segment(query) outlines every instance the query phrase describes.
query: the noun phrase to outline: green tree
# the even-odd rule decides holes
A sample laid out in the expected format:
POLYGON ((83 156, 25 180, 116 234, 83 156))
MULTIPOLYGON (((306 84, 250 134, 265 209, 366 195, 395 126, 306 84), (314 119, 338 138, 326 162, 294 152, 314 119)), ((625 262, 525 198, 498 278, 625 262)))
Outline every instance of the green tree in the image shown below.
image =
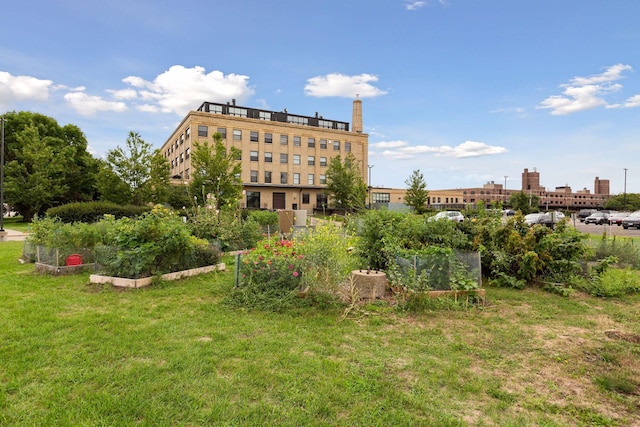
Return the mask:
POLYGON ((636 193, 629 193, 625 194, 621 194, 614 196, 610 198, 605 202, 604 207, 606 209, 621 211, 633 211, 640 210, 640 194, 636 193))
POLYGON ((326 180, 327 184, 326 189, 334 206, 351 211, 356 211, 364 208, 366 202, 367 188, 362 175, 362 172, 355 157, 352 153, 348 153, 343 162, 340 156, 336 156, 330 160, 326 173, 326 180))
POLYGON ((517 211, 521 211, 523 215, 530 213, 539 211, 539 204, 540 200, 538 196, 521 191, 512 194, 509 200, 509 204, 513 209, 517 211))
POLYGON ((197 200, 204 205, 207 193, 214 196, 215 208, 228 207, 236 207, 242 194, 241 167, 240 159, 241 150, 235 147, 231 147, 227 150, 222 141, 222 135, 216 132, 213 136, 214 140, 213 147, 206 141, 202 142, 194 141, 191 157, 191 163, 193 171, 191 176, 190 191, 197 200))
POLYGON ((426 187, 423 174, 418 170, 414 170, 412 174, 405 182, 407 188, 404 199, 405 204, 413 208, 418 214, 425 212, 429 193, 426 187))
POLYGON ((169 166, 158 150, 153 150, 151 144, 145 142, 137 132, 130 132, 127 138, 125 149, 119 146, 107 152, 106 162, 111 173, 102 169, 99 181, 99 190, 103 199, 113 201, 114 192, 108 186, 114 184, 118 187, 116 193, 118 198, 124 196, 125 192, 122 187, 122 182, 130 189, 130 204, 141 205, 148 203, 164 203, 168 195, 169 175, 169 166), (118 178, 109 185, 109 178, 113 179, 113 175, 118 178))
POLYGON ((123 205, 131 204, 132 194, 131 188, 114 172, 109 164, 105 161, 100 161, 98 173, 96 177, 96 184, 99 194, 99 199, 103 201, 107 201, 123 205))
POLYGON ((65 181, 65 172, 69 157, 73 152, 73 148, 67 146, 62 150, 57 150, 46 142, 40 135, 36 126, 31 125, 19 132, 14 138, 22 149, 13 153, 13 159, 6 164, 5 190, 7 202, 23 215, 24 221, 30 221, 35 215, 56 204, 68 190, 65 181))
POLYGON ((62 127, 52 118, 34 112, 10 112, 5 115, 5 161, 7 165, 14 161, 25 162, 24 167, 8 168, 6 175, 7 182, 14 179, 24 187, 14 195, 21 200, 13 201, 8 195, 6 202, 13 205, 28 219, 34 214, 41 213, 49 207, 72 202, 93 200, 96 193, 96 174, 98 170, 98 161, 88 153, 86 137, 77 126, 69 124, 62 127), (36 177, 30 179, 24 176, 11 176, 12 173, 24 174, 33 171, 40 177, 47 173, 52 173, 56 174, 51 178, 55 193, 48 195, 36 194, 38 202, 34 204, 26 200, 24 196, 33 190, 24 186, 41 180, 36 177), (30 163, 37 160, 28 158, 34 151, 30 149, 25 151, 26 145, 35 144, 41 147, 47 147, 46 151, 52 153, 52 157, 35 167, 30 163), (60 162, 60 165, 49 165, 52 161, 60 162), (22 208, 31 212, 21 212, 22 208), (64 191, 58 191, 60 186, 64 191), (34 206, 37 210, 33 211, 34 206))

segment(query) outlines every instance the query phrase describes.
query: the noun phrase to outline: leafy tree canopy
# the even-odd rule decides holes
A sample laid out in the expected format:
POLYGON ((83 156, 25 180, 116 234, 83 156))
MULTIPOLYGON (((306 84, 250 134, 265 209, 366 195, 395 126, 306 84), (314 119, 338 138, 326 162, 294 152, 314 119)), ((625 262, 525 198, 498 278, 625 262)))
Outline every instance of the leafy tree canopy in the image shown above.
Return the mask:
POLYGON ((7 191, 5 201, 23 215, 25 221, 29 221, 34 214, 43 213, 47 208, 65 203, 91 200, 95 194, 95 177, 99 164, 87 151, 87 141, 85 135, 77 126, 69 124, 61 127, 54 119, 37 113, 27 112, 10 112, 5 115, 5 156, 6 168, 5 179, 7 191))
POLYGON ((521 211, 523 215, 530 213, 539 211, 539 204, 540 200, 538 196, 521 191, 512 194, 509 200, 510 207, 517 211, 521 211))
POLYGON ((356 211, 364 208, 366 202, 367 188, 362 175, 362 172, 355 157, 352 153, 348 153, 343 162, 340 156, 333 157, 329 162, 326 174, 326 180, 327 184, 326 189, 335 207, 356 211))
POLYGON ((413 208, 418 213, 422 213, 426 211, 426 207, 429 192, 426 188, 426 183, 423 174, 418 170, 414 170, 412 174, 405 182, 407 188, 404 199, 405 204, 413 208))
POLYGON ((241 167, 240 159, 241 151, 235 147, 226 148, 222 141, 222 135, 216 132, 213 136, 214 140, 213 147, 206 141, 202 142, 194 141, 191 157, 191 163, 193 171, 191 178, 190 191, 199 202, 205 204, 206 195, 213 195, 214 206, 218 209, 222 207, 236 207, 242 194, 241 167))
POLYGON ((98 183, 101 199, 121 203, 129 196, 129 203, 140 205, 151 203, 155 204, 165 202, 168 196, 169 176, 170 167, 168 163, 158 150, 153 150, 151 144, 145 142, 137 132, 130 132, 127 138, 125 149, 119 146, 107 152, 106 166, 101 167, 98 183))
POLYGON ((605 202, 604 207, 606 209, 621 211, 633 211, 640 210, 640 194, 636 193, 629 193, 625 194, 621 194, 614 196, 610 198, 605 202))

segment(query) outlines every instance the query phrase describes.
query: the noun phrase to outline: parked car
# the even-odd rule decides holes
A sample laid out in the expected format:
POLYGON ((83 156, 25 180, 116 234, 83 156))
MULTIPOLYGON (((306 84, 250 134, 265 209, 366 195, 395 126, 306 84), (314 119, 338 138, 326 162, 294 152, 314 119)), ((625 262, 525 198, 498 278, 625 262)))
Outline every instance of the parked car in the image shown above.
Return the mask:
POLYGON ((628 212, 617 212, 619 213, 614 213, 609 215, 607 219, 608 224, 621 226, 622 224, 622 220, 626 217, 630 215, 630 213, 628 212))
POLYGON ((622 220, 622 226, 625 230, 626 229, 634 227, 637 229, 640 229, 640 210, 639 210, 630 214, 622 220))
POLYGON ((580 222, 584 222, 587 217, 596 212, 597 212, 597 209, 581 209, 578 213, 577 215, 580 222))
POLYGON ((608 213, 599 211, 590 215, 584 219, 584 223, 587 224, 595 224, 600 225, 604 224, 608 222, 608 218, 611 213, 608 213))
POLYGON ((545 214, 543 213, 533 213, 525 215, 524 219, 524 223, 528 225, 532 225, 540 223, 540 220, 544 218, 545 214))
POLYGON ((442 211, 433 216, 429 218, 429 221, 434 221, 442 219, 446 219, 451 220, 457 222, 462 222, 464 221, 464 217, 462 213, 458 211, 442 211))

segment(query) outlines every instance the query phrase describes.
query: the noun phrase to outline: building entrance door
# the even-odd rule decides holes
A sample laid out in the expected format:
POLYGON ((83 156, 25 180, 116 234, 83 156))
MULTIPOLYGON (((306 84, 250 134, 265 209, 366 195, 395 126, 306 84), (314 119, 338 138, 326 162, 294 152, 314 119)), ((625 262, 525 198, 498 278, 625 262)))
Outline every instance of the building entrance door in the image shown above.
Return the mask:
POLYGON ((274 210, 281 209, 285 209, 286 207, 286 197, 285 193, 274 192, 273 195, 272 205, 274 210))

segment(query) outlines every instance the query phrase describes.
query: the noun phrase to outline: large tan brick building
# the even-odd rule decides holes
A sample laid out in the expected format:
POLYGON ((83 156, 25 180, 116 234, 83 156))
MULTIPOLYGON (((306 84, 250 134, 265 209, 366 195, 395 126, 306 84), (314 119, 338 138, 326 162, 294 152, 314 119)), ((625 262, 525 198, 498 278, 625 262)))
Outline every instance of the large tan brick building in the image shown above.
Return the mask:
POLYGON ((352 123, 324 118, 320 115, 306 116, 289 113, 286 109, 280 112, 237 106, 235 100, 226 104, 205 102, 195 111, 190 111, 163 145, 161 151, 170 164, 172 178, 177 182, 188 182, 193 171, 190 157, 194 141, 213 141, 213 134, 220 133, 226 146, 239 148, 242 152, 241 157, 243 192, 241 207, 267 209, 288 209, 313 211, 327 206, 328 201, 325 190, 327 165, 332 158, 340 155, 343 160, 349 152, 358 160, 363 179, 367 183, 368 145, 368 135, 362 132, 362 101, 356 98, 353 102, 352 123))

